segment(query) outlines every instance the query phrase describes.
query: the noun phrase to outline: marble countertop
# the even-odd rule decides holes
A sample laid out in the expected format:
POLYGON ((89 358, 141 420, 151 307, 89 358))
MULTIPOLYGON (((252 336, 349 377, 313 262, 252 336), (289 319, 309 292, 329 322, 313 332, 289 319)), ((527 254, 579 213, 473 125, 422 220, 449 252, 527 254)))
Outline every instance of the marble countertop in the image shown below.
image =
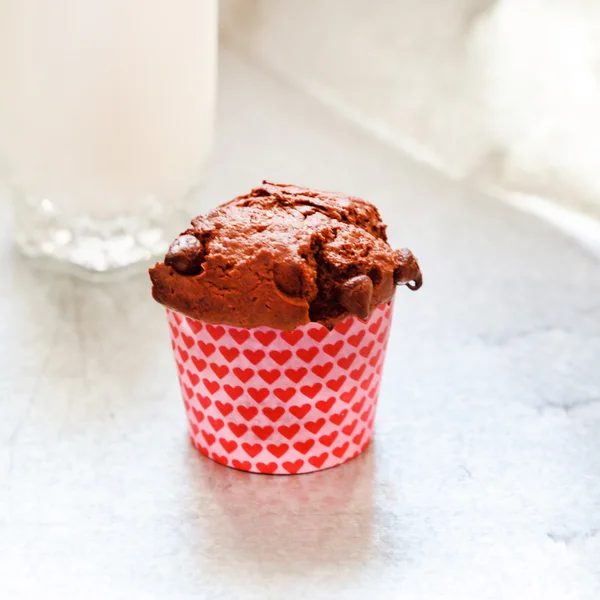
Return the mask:
POLYGON ((426 283, 418 293, 399 291, 373 446, 361 457, 334 470, 298 477, 265 477, 233 471, 203 458, 189 445, 163 310, 150 300, 147 277, 100 286, 32 270, 11 248, 7 206, 0 203, 0 305, 5 318, 0 323, 0 597, 4 599, 270 599, 381 598, 481 600, 527 598, 591 600, 600 597, 600 265, 598 258, 533 217, 459 186, 413 163, 251 64, 227 52, 223 55, 216 155, 202 196, 203 210, 244 191, 264 177, 364 195, 380 206, 394 244, 411 247, 420 259, 426 283))

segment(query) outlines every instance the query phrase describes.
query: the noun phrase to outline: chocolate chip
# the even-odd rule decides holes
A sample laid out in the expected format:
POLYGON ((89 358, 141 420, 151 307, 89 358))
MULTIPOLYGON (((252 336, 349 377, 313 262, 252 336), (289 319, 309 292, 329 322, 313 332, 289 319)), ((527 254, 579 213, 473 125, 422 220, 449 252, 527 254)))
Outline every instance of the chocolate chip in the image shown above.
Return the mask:
POLYGON ((409 289, 413 291, 415 291, 422 287, 423 281, 422 274, 419 272, 411 281, 406 284, 409 289))
POLYGON ((303 272, 301 267, 296 263, 290 262, 288 263, 279 263, 275 264, 273 272, 274 280, 276 287, 285 295, 295 298, 301 298, 303 295, 303 272))
POLYGON ((407 249, 396 250, 394 254, 395 265, 394 272, 394 283, 398 285, 402 284, 406 284, 409 289, 413 290, 417 290, 422 286, 423 280, 421 272, 417 261, 411 251, 407 249))
POLYGON ((172 267, 176 271, 182 274, 191 275, 202 272, 202 265, 204 257, 204 248, 200 241, 194 236, 190 234, 184 234, 176 238, 171 245, 165 258, 165 264, 172 267))
POLYGON ((369 317, 373 292, 373 283, 367 275, 359 275, 348 280, 341 286, 339 298, 340 304, 351 313, 362 319, 366 319, 369 317))

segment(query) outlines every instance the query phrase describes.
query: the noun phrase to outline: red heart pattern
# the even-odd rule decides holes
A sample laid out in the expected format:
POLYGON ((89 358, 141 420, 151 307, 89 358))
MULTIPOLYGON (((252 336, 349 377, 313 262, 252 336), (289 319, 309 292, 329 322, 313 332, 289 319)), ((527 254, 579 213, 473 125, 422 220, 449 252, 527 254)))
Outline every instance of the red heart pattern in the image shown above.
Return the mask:
POLYGON ((204 324, 167 310, 171 339, 192 441, 199 451, 217 462, 240 470, 268 474, 296 474, 329 468, 350 460, 364 450, 372 437, 375 411, 393 306, 387 304, 377 308, 366 323, 351 316, 330 331, 319 324, 311 323, 288 332, 263 327, 247 330, 221 325, 204 324))

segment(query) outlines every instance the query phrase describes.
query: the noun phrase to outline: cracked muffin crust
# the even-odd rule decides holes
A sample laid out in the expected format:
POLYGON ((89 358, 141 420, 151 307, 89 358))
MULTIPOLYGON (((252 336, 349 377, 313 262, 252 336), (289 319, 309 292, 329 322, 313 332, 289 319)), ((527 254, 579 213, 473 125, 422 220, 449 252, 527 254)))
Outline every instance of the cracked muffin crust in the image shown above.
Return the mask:
POLYGON ((360 198, 264 181, 261 186, 192 221, 192 227, 184 232, 173 242, 163 262, 150 269, 153 296, 156 301, 176 311, 203 322, 249 328, 263 325, 288 331, 313 320, 330 328, 351 314, 366 320, 375 307, 392 299, 397 284, 405 284, 414 291, 422 285, 422 277, 417 261, 408 249, 394 251, 387 242, 386 229, 376 208, 360 198))

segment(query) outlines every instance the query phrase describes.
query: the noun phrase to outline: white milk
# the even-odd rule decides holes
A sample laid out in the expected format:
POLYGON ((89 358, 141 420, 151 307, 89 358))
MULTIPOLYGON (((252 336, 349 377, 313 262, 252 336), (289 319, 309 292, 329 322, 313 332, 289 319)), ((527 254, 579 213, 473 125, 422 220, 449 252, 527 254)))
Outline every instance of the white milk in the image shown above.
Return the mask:
POLYGON ((3 177, 18 190, 18 196, 35 203, 49 199, 58 209, 75 216, 86 215, 102 220, 142 210, 149 198, 167 203, 179 201, 198 181, 211 147, 215 76, 217 21, 217 0, 0 0, 0 163, 3 177))

